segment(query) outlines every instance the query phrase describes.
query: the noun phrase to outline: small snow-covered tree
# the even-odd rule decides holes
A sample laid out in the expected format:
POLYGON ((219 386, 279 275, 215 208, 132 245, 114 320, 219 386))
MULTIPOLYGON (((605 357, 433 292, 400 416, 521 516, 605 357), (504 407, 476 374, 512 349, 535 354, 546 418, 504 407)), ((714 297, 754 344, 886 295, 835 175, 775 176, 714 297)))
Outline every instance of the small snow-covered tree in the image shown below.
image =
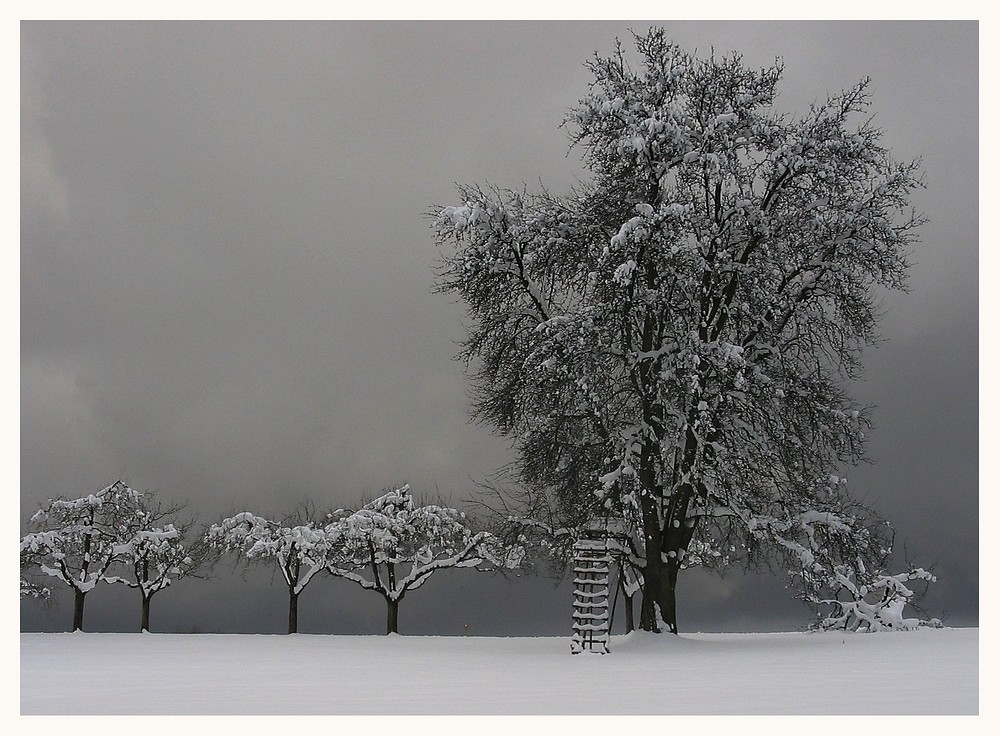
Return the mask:
POLYGON ((387 605, 386 634, 398 633, 398 606, 407 593, 420 587, 439 569, 490 566, 515 569, 520 563, 524 553, 518 545, 504 545, 497 536, 485 531, 473 532, 463 512, 437 505, 417 505, 407 484, 387 492, 357 510, 328 525, 326 531, 337 550, 327 569, 333 575, 350 581, 381 594, 387 605))
POLYGON ((635 37, 641 63, 634 69, 620 46, 610 57, 594 56, 592 87, 565 119, 593 177, 568 195, 462 187, 458 204, 437 209, 434 224, 443 259, 438 288, 463 299, 472 318, 462 358, 475 367, 475 415, 514 440, 519 482, 552 502, 557 517, 552 527, 581 527, 611 514, 632 526, 642 584, 641 629, 676 631, 677 576, 697 550, 711 556, 732 550, 748 562, 776 558, 797 569, 808 556, 827 569, 849 559, 825 554, 826 536, 849 537, 859 527, 840 468, 861 460, 869 412, 849 398, 846 385, 860 373, 862 349, 876 338, 878 289, 905 288, 907 252, 923 219, 909 209, 909 196, 919 184, 918 163, 894 162, 869 114, 870 86, 866 80, 791 117, 774 105, 783 68, 749 69, 737 54, 699 59, 669 42, 662 28, 635 37))
POLYGON ((117 548, 117 553, 124 558, 123 562, 129 571, 123 576, 116 576, 110 581, 121 582, 140 591, 142 603, 140 627, 141 632, 148 632, 151 600, 156 593, 164 589, 177 579, 185 575, 194 562, 181 541, 181 532, 169 522, 165 526, 138 530, 132 538, 117 548))
POLYGON ((34 530, 22 538, 20 544, 22 562, 26 560, 45 574, 58 579, 74 592, 73 631, 83 630, 85 596, 101 581, 114 582, 109 570, 118 557, 119 546, 131 538, 138 529, 134 510, 142 505, 144 494, 131 488, 121 480, 94 493, 77 499, 59 498, 51 501, 32 516, 28 526, 34 530))
POLYGON ((165 507, 149 493, 141 499, 141 505, 133 511, 135 518, 134 535, 114 548, 118 563, 113 570, 117 574, 108 578, 110 582, 117 582, 138 590, 141 597, 140 631, 149 631, 150 609, 153 596, 183 577, 196 576, 200 568, 207 563, 209 547, 201 539, 189 539, 194 521, 181 522, 174 518, 181 507, 165 507))
POLYGON ((274 562, 288 590, 288 634, 298 632, 298 603, 301 593, 316 574, 327 568, 330 538, 322 524, 302 518, 310 510, 303 506, 299 511, 281 522, 272 521, 245 511, 225 519, 209 528, 205 538, 210 546, 222 552, 230 551, 251 562, 274 562))

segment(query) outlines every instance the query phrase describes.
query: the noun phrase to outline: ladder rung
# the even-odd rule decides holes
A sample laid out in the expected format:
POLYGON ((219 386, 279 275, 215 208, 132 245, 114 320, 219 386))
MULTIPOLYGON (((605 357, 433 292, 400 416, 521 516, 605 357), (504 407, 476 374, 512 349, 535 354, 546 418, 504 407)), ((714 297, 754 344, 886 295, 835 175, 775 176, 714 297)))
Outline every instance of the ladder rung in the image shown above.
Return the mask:
POLYGON ((585 621, 593 621, 608 620, 608 614, 606 611, 603 613, 576 613, 572 616, 574 620, 585 621))

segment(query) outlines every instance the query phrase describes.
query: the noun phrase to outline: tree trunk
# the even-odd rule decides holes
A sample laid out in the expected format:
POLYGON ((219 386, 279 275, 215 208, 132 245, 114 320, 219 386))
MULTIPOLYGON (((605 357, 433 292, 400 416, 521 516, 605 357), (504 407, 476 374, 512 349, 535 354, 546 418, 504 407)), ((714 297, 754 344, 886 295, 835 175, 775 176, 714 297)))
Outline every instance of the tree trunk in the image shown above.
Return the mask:
POLYGON ((668 564, 663 558, 667 550, 666 537, 660 525, 660 498, 662 490, 657 486, 653 459, 656 448, 649 442, 644 442, 640 456, 639 481, 643 492, 640 498, 646 563, 643 572, 642 601, 639 626, 643 630, 659 633, 661 620, 671 633, 677 634, 675 589, 668 571, 668 564))
POLYGON ((73 631, 82 631, 83 627, 84 601, 86 593, 78 590, 74 590, 74 602, 73 631))
POLYGON ((668 558, 669 562, 663 562, 662 557, 663 552, 662 537, 657 528, 652 534, 648 534, 646 553, 646 565, 643 572, 642 601, 640 615, 640 629, 660 633, 660 622, 666 625, 669 633, 678 634, 676 610, 676 584, 679 565, 675 558, 668 558))
POLYGON ((142 600, 141 623, 141 632, 149 632, 150 607, 152 596, 143 595, 142 600))
POLYGON ((659 529, 646 532, 646 564, 643 569, 642 601, 640 611, 640 620, 639 625, 641 630, 659 633, 660 630, 656 610, 656 604, 666 579, 663 569, 663 564, 660 558, 659 529))
MULTIPOLYGON (((639 477, 644 489, 653 489, 648 493, 644 493, 642 505, 644 534, 646 539, 646 564, 643 589, 643 603, 640 625, 644 630, 659 631, 658 610, 659 618, 671 633, 677 634, 676 592, 677 580, 682 561, 697 526, 697 518, 688 519, 689 504, 695 496, 695 487, 689 482, 678 484, 668 497, 667 507, 663 510, 662 527, 658 505, 663 495, 663 488, 655 486, 655 475, 651 464, 646 463, 647 449, 644 444, 641 458, 642 464, 639 477)), ((681 467, 681 477, 688 476, 694 466, 699 440, 691 428, 695 423, 693 418, 686 432, 683 461, 681 467)))
POLYGON ((625 630, 626 634, 635 630, 633 599, 634 594, 630 594, 626 592, 624 595, 625 630))
POLYGON ((655 575, 650 576, 650 565, 646 569, 646 577, 643 587, 643 593, 640 617, 640 628, 647 631, 660 632, 660 621, 666 625, 668 632, 678 634, 676 610, 676 575, 665 574, 667 566, 660 564, 655 575), (657 617, 657 609, 659 614, 659 621, 657 617))
POLYGON ((666 625, 668 632, 678 634, 676 610, 676 574, 671 575, 666 564, 653 562, 645 567, 640 618, 640 629, 660 633, 660 622, 666 625))
POLYGON ((297 610, 299 593, 296 593, 292 588, 289 592, 288 631, 289 634, 297 633, 297 610))
POLYGON ((617 596, 620 591, 624 601, 624 614, 625 618, 624 625, 625 633, 627 634, 635 630, 634 620, 633 595, 628 593, 626 584, 623 564, 619 562, 618 584, 618 588, 615 595, 615 607, 617 602, 617 596))
POLYGON ((386 634, 398 633, 398 607, 399 603, 398 599, 392 599, 386 596, 387 610, 387 615, 386 634))

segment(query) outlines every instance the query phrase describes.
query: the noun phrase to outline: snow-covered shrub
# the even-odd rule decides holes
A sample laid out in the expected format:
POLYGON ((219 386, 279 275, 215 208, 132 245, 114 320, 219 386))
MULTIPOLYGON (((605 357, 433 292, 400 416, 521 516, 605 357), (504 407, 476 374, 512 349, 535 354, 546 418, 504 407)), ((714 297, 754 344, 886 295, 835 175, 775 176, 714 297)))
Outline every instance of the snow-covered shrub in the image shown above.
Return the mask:
POLYGON ((826 630, 830 629, 871 632, 890 630, 909 630, 926 626, 937 627, 942 626, 940 620, 904 616, 904 609, 914 602, 916 593, 908 583, 915 582, 931 583, 937 580, 933 574, 919 567, 893 575, 881 572, 865 576, 862 565, 860 577, 857 571, 846 566, 838 566, 834 571, 831 595, 827 597, 818 594, 811 596, 810 601, 818 607, 829 607, 829 611, 814 624, 814 628, 826 630), (864 578, 866 582, 859 582, 858 577, 864 578))

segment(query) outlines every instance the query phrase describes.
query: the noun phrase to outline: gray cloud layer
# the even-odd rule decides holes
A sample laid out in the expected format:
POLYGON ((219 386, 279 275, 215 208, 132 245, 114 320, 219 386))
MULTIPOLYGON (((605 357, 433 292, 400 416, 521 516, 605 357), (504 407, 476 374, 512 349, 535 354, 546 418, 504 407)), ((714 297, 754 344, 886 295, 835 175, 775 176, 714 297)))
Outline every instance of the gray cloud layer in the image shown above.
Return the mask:
MULTIPOLYGON (((337 507, 401 481, 460 503, 473 484, 508 459, 506 442, 468 423, 465 376, 451 357, 462 332, 462 308, 431 292, 435 253, 424 211, 455 199, 454 182, 544 185, 561 192, 584 174, 558 123, 589 83, 583 61, 644 22, 424 22, 26 22, 22 24, 21 517, 52 496, 86 494, 124 474, 135 486, 186 500, 205 522, 242 507, 277 515, 305 497, 337 507)), ((876 464, 851 473, 851 482, 890 517, 918 563, 937 563, 941 579, 926 600, 933 614, 946 608, 956 626, 978 622, 977 239, 978 226, 977 27, 975 23, 682 22, 667 24, 677 43, 700 52, 739 50, 756 66, 782 56, 787 66, 781 104, 794 111, 867 75, 872 77, 877 118, 898 158, 923 157, 927 186, 914 203, 931 218, 913 262, 912 293, 885 297, 884 346, 870 353, 858 396, 879 405, 871 448, 876 464)), ((455 633, 471 618, 478 633, 561 633, 568 619, 569 592, 546 581, 511 582, 455 573, 415 594, 402 614, 404 630, 455 633)), ((263 575, 250 584, 222 569, 215 583, 186 582, 158 599, 162 630, 281 630, 281 595, 263 575)), ((722 581, 694 574, 681 609, 682 626, 707 629, 786 627, 807 618, 773 580, 736 574, 722 581)), ((380 630, 381 605, 333 581, 317 581, 303 604, 303 630, 380 630)), ((87 620, 95 628, 135 625, 117 602, 125 593, 100 591, 92 596, 87 620)), ((48 611, 23 603, 22 628, 63 628, 70 610, 48 611)))

